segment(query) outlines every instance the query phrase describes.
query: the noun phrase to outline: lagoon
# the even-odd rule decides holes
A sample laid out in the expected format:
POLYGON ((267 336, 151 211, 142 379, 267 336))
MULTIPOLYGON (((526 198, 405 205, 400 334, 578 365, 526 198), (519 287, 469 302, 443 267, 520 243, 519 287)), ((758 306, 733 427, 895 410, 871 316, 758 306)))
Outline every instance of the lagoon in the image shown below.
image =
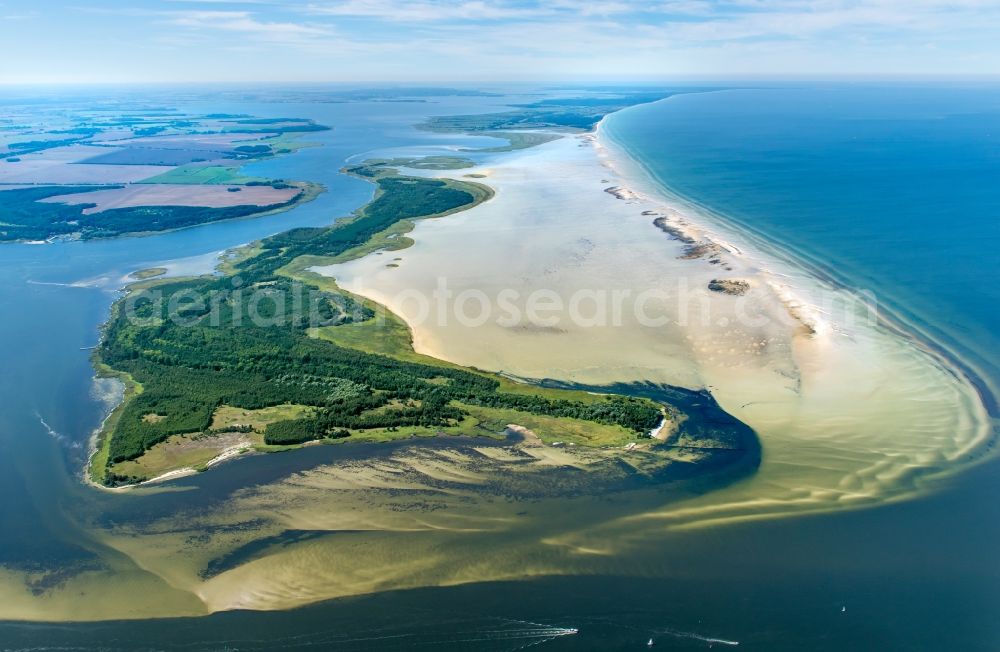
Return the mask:
MULTIPOLYGON (((562 533, 602 522, 625 533, 667 499, 656 487, 579 503, 509 505, 493 500, 450 528, 482 527, 490 520, 528 519, 518 534, 470 539, 447 534, 427 537, 404 533, 405 520, 386 519, 355 548, 349 532, 374 525, 340 521, 338 534, 276 547, 277 559, 336 569, 351 550, 391 579, 398 550, 451 553, 468 544, 487 562, 443 584, 472 580, 476 572, 530 579, 395 591, 274 613, 236 612, 195 619, 134 621, 52 627, 12 623, 0 625, 0 637, 8 647, 109 644, 125 650, 148 647, 269 649, 290 641, 302 647, 405 649, 418 642, 446 649, 506 649, 540 641, 554 649, 641 648, 649 637, 679 649, 704 649, 712 638, 738 642, 747 649, 995 649, 1000 640, 992 615, 1000 604, 995 543, 1000 540, 996 462, 989 459, 919 495, 873 508, 780 519, 742 520, 719 527, 657 530, 626 557, 549 545, 538 559, 536 522, 562 533), (533 564, 503 550, 536 550, 533 564)), ((110 526, 157 527, 169 548, 169 517, 202 515, 238 504, 261 513, 291 505, 267 499, 277 489, 324 505, 320 495, 349 483, 383 480, 360 471, 336 473, 322 467, 343 453, 306 451, 244 460, 140 496, 99 496, 78 481, 82 447, 106 407, 93 393, 88 354, 122 277, 134 270, 189 256, 203 269, 213 252, 295 225, 324 223, 366 201, 370 186, 336 174, 345 158, 435 142, 408 127, 428 109, 393 105, 229 107, 259 115, 303 115, 335 126, 324 146, 268 163, 257 173, 323 182, 331 190, 316 201, 270 219, 213 225, 147 238, 43 247, 13 246, 0 251, 7 318, 3 322, 2 480, 6 496, 0 553, 29 572, 62 566, 87 569, 98 559, 114 568, 113 581, 93 585, 92 613, 121 609, 128 595, 133 617, 150 616, 167 606, 176 614, 203 612, 204 606, 125 562, 130 550, 121 530, 109 537, 110 526)), ((833 271, 864 270, 846 281, 891 277, 895 282, 874 287, 913 323, 949 335, 966 328, 977 334, 996 325, 996 314, 981 303, 956 302, 952 289, 970 287, 966 256, 988 261, 988 245, 996 235, 989 200, 966 192, 965 209, 951 214, 949 231, 977 236, 942 240, 941 231, 907 228, 916 208, 900 202, 898 192, 852 224, 872 239, 866 256, 857 255, 858 239, 831 240, 832 227, 843 222, 843 206, 813 200, 831 197, 828 174, 794 176, 812 157, 814 131, 776 128, 822 118, 842 127, 873 102, 843 89, 778 89, 747 90, 746 102, 721 94, 678 95, 662 103, 631 109, 609 119, 620 145, 677 194, 799 254, 833 262, 833 271), (752 135, 785 133, 782 154, 765 165, 751 155, 762 146, 752 135), (884 254, 902 239, 928 272, 920 275, 884 254), (812 213, 774 210, 800 190, 812 213), (828 93, 853 99, 839 117, 828 93), (657 162, 648 149, 667 145, 657 162), (903 296, 924 295, 911 306, 903 296)), ((988 95, 937 87, 921 91, 940 109, 918 119, 904 112, 915 103, 910 95, 866 89, 880 98, 879 111, 864 124, 876 140, 912 142, 931 150, 909 175, 924 174, 920 204, 935 198, 939 211, 956 200, 925 180, 941 173, 930 165, 960 151, 971 168, 990 175, 991 157, 967 161, 983 134, 962 127, 926 140, 926 124, 940 126, 940 114, 984 114, 977 120, 1000 120, 988 95)), ((3 602, 12 617, 59 619, 72 602, 4 591, 3 602)), ((445 460, 431 450, 393 460, 433 478, 445 460)), ((300 502, 296 529, 334 529, 314 508, 300 502)), ((953 346, 961 354, 991 349, 978 334, 953 346)), ((147 554, 144 562, 174 583, 169 562, 147 554)), ((872 158, 872 145, 851 150, 852 169, 872 158)), ((962 356, 979 369, 990 364, 988 354, 962 356)), ((63 581, 42 572, 36 590, 63 581)), ((468 112, 469 99, 459 107, 433 106, 433 111, 468 112)), ((841 146, 851 148, 852 133, 839 132, 841 146)), ((746 477, 727 491, 759 480, 746 477)), ((239 532, 237 520, 218 524, 239 532)), ((279 576, 269 588, 280 594, 279 576)))

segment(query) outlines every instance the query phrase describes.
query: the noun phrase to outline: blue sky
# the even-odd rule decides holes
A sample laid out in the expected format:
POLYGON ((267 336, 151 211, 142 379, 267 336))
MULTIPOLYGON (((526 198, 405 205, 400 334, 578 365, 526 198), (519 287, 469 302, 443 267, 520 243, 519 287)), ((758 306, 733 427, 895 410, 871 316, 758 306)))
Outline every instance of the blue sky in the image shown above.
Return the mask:
POLYGON ((259 0, 0 0, 0 23, 4 54, 0 61, 0 83, 246 81, 413 81, 659 80, 681 77, 797 76, 894 74, 963 76, 1000 73, 1000 0, 467 0, 315 0, 298 2, 259 0))

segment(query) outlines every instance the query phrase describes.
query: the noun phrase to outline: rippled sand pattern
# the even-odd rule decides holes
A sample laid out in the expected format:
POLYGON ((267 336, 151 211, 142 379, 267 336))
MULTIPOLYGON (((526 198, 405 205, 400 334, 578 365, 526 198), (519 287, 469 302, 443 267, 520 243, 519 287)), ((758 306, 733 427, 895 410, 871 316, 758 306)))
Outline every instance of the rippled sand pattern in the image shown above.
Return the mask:
MULTIPOLYGON (((724 408, 756 429, 764 449, 760 469, 740 480, 671 485, 672 472, 712 460, 713 451, 678 449, 668 456, 475 442, 392 445, 382 451, 238 479, 241 462, 210 472, 222 482, 233 472, 232 486, 206 490, 192 477, 167 486, 107 496, 80 512, 81 538, 100 562, 52 581, 49 589, 32 595, 19 574, 0 575, 0 604, 9 605, 3 617, 49 619, 121 618, 200 613, 228 609, 283 609, 323 599, 393 589, 561 574, 606 573, 664 578, 677 571, 661 550, 673 530, 875 504, 915 496, 984 455, 992 438, 990 422, 972 386, 935 355, 885 326, 867 321, 866 308, 786 262, 770 257, 717 225, 624 179, 612 167, 609 152, 591 137, 567 137, 534 149, 500 155, 487 166, 470 170, 496 189, 496 198, 462 214, 421 222, 412 233, 416 245, 394 253, 398 268, 377 255, 322 270, 342 285, 385 304, 412 323, 417 350, 459 363, 531 377, 591 384, 638 381, 708 388, 724 408), (548 289, 567 295, 578 290, 667 290, 667 297, 649 302, 649 313, 669 315, 668 323, 651 329, 626 310, 617 326, 573 323, 465 326, 455 321, 418 323, 403 290, 433 291, 442 277, 453 292, 548 289), (755 291, 743 297, 707 290, 707 284, 723 275, 747 280, 755 291), (677 234, 710 247, 698 257, 677 234), (657 216, 668 219, 674 235, 652 225, 657 216)), ((272 456, 274 468, 283 468, 284 456, 272 456)))
POLYGON ((725 409, 756 428, 764 448, 763 466, 753 482, 648 516, 652 522, 684 526, 873 503, 913 495, 934 478, 954 472, 984 453, 992 436, 991 424, 972 385, 939 357, 884 324, 848 291, 824 284, 792 264, 761 252, 734 232, 654 190, 630 170, 628 181, 620 176, 621 159, 604 139, 587 136, 559 140, 473 171, 497 189, 497 198, 464 214, 421 223, 412 234, 417 244, 400 253, 399 269, 385 269, 377 255, 322 270, 343 285, 388 305, 412 322, 417 350, 460 363, 533 377, 597 384, 643 380, 709 388, 725 409), (429 319, 423 322, 405 291, 416 288, 429 294, 443 277, 455 294, 477 288, 492 296, 507 286, 518 290, 549 289, 567 297, 577 290, 666 289, 669 299, 648 303, 649 313, 670 315, 670 323, 651 329, 626 313, 620 326, 581 326, 566 320, 544 331, 504 328, 491 322, 476 328, 429 319), (743 298, 707 290, 709 280, 720 277, 745 279, 754 290, 743 298), (651 223, 662 217, 673 233, 664 232, 651 223), (691 241, 702 247, 692 254, 691 241))

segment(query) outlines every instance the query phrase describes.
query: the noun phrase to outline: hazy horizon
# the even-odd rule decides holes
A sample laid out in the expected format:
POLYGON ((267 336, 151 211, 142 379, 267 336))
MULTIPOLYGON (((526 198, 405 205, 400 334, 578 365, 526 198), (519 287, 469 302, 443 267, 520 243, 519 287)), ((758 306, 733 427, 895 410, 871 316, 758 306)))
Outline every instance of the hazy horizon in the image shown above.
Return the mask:
POLYGON ((761 84, 786 85, 817 83, 902 84, 914 83, 955 84, 990 82, 1000 79, 1000 73, 985 73, 978 75, 949 76, 926 74, 896 74, 784 76, 767 74, 739 76, 675 76, 650 79, 555 79, 523 80, 499 79, 479 82, 444 78, 421 80, 363 79, 353 80, 323 79, 292 81, 265 79, 249 79, 236 81, 216 80, 112 81, 76 82, 72 81, 6 82, 0 79, 0 90, 20 89, 75 88, 83 90, 95 87, 131 89, 154 88, 200 88, 219 85, 239 89, 251 84, 286 88, 341 87, 345 89, 386 88, 496 89, 514 89, 521 87, 574 90, 579 88, 642 87, 657 88, 669 86, 681 87, 707 83, 719 85, 756 83, 761 84))
POLYGON ((335 83, 543 82, 556 79, 591 83, 612 80, 654 81, 697 79, 978 77, 1000 74, 1000 49, 994 39, 1000 24, 1000 5, 982 0, 947 2, 940 0, 774 0, 671 0, 663 2, 555 0, 545 2, 519 0, 419 1, 403 5, 385 0, 321 0, 289 3, 266 0, 152 0, 139 7, 122 0, 54 0, 43 11, 29 0, 2 0, 0 14, 8 52, 22 53, 0 62, 0 85, 262 82, 335 83))

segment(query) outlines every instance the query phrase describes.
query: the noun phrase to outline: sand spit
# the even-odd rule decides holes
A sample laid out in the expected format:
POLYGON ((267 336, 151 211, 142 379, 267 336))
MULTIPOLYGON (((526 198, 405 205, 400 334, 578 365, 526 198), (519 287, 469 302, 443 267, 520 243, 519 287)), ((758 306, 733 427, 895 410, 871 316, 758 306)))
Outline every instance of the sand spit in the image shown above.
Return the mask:
MULTIPOLYGON (((105 566, 77 573, 44 595, 30 595, 21 576, 0 570, 0 603, 8 607, 3 617, 51 620, 183 615, 231 609, 284 609, 325 599, 387 590, 551 575, 602 574, 668 577, 677 572, 669 546, 687 544, 669 531, 864 506, 913 497, 986 454, 991 424, 973 387, 941 360, 877 321, 849 292, 831 287, 647 187, 592 133, 490 158, 486 163, 497 196, 472 210, 420 223, 410 234, 416 244, 392 254, 401 267, 385 268, 386 257, 376 255, 320 270, 356 292, 387 304, 411 323, 417 351, 514 376, 557 379, 591 385, 636 381, 708 388, 726 410, 756 428, 764 449, 760 469, 739 481, 703 477, 715 459, 730 460, 740 452, 697 445, 681 431, 659 432, 668 455, 639 449, 600 451, 510 441, 433 439, 377 445, 327 446, 254 459, 208 474, 106 496, 91 514, 81 513, 82 530, 111 553, 101 557, 105 566), (575 320, 564 310, 539 311, 511 324, 495 312, 474 326, 450 314, 420 317, 418 296, 431 296, 443 279, 452 294, 550 291, 558 297, 582 296, 575 320), (665 317, 652 326, 625 301, 619 318, 600 319, 601 299, 626 290, 635 295, 658 289, 643 305, 647 317, 665 317), (686 239, 719 247, 714 256, 685 256, 689 243, 652 223, 660 217, 686 239), (744 279, 751 288, 742 296, 710 290, 709 283, 718 279, 744 279), (154 492, 177 492, 169 501, 134 502, 154 492), (665 484, 687 477, 700 485, 665 491, 665 484), (631 189, 626 200, 604 191, 610 186, 631 189)), ((486 167, 434 175, 486 174, 486 167)))
POLYGON ((974 388, 940 359, 879 323, 867 304, 845 290, 827 285, 787 262, 760 252, 720 225, 638 182, 603 136, 584 135, 491 159, 489 183, 498 191, 493 201, 446 219, 421 222, 410 235, 416 244, 398 254, 404 272, 383 267, 376 256, 320 269, 343 286, 389 306, 412 325, 417 351, 459 363, 529 377, 592 384, 640 381, 709 389, 726 410, 756 428, 766 452, 758 480, 670 511, 663 521, 674 525, 858 506, 915 495, 985 452, 992 432, 974 388), (553 311, 544 322, 525 316, 517 324, 505 323, 497 311, 471 324, 456 318, 449 304, 444 312, 423 314, 414 296, 429 296, 444 283, 453 296, 481 292, 491 299, 510 289, 522 296, 539 291, 562 297, 564 305, 585 294, 600 306, 601 297, 628 290, 634 296, 659 292, 642 306, 646 314, 664 317, 653 326, 625 306, 616 321, 582 310, 589 319, 553 311))
MULTIPOLYGON (((318 600, 400 588, 577 572, 600 560, 580 559, 567 547, 542 545, 541 540, 562 538, 580 526, 598 524, 621 514, 622 506, 594 498, 647 484, 649 478, 682 478, 703 473, 701 463, 721 454, 715 450, 679 450, 667 455, 645 451, 607 451, 516 442, 398 444, 376 456, 346 457, 332 463, 290 475, 263 488, 238 491, 222 503, 115 529, 106 541, 152 573, 197 595, 209 611, 236 609, 286 609, 318 600), (311 534, 293 545, 279 543, 290 532, 311 534), (254 541, 275 540, 274 546, 263 550, 254 541), (240 524, 254 523, 252 531, 240 524)), ((647 509, 664 501, 663 491, 638 490, 647 509)), ((517 434, 530 439, 520 426, 517 434)))
MULTIPOLYGON (((607 542, 582 556, 570 546, 555 542, 584 528, 663 506, 666 484, 702 480, 711 469, 725 470, 743 453, 714 447, 608 450, 542 444, 522 427, 511 423, 508 440, 449 438, 367 445, 316 447, 332 452, 324 463, 250 481, 207 500, 195 489, 191 500, 183 500, 199 479, 178 475, 172 483, 143 484, 123 492, 105 491, 103 505, 90 516, 98 521, 85 530, 104 551, 101 564, 68 570, 43 591, 32 594, 29 587, 47 579, 28 578, 0 569, 0 589, 6 618, 49 621, 191 615, 234 609, 287 609, 321 600, 394 589, 571 573, 613 571, 619 564, 607 542), (179 496, 178 500, 158 501, 152 494, 179 496), (629 496, 628 500, 606 500, 608 495, 629 496)), ((286 455, 315 455, 316 449, 286 455)))

